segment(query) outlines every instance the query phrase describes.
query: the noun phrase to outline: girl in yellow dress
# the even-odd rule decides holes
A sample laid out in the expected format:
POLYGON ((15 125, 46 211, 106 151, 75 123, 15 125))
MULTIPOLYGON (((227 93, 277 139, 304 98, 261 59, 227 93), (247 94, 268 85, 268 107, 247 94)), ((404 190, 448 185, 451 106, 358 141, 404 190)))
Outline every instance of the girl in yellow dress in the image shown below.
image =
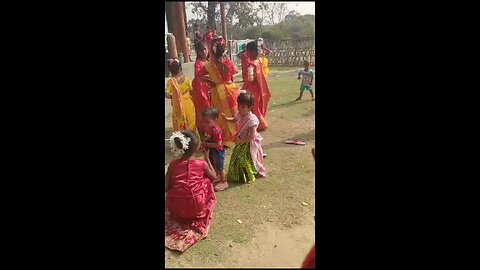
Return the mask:
POLYGON ((172 125, 173 131, 190 130, 198 135, 196 124, 195 109, 190 92, 192 89, 191 81, 182 74, 180 62, 176 59, 169 59, 169 69, 172 75, 172 77, 167 83, 165 94, 166 99, 171 99, 172 109, 172 125))
POLYGON ((258 58, 262 65, 262 70, 266 78, 269 74, 268 59, 266 58, 264 53, 262 52, 259 53, 259 58, 258 58))

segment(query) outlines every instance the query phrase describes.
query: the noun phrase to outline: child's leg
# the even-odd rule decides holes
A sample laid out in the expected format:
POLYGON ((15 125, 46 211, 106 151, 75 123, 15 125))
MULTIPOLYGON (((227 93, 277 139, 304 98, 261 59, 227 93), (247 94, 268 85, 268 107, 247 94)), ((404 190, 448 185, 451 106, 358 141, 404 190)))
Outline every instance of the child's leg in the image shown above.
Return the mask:
POLYGON ((313 89, 309 89, 309 90, 311 94, 311 97, 313 100, 314 96, 313 89))
POLYGON ((300 93, 299 97, 294 101, 298 101, 302 99, 303 94, 303 90, 301 88, 300 93))
POLYGON ((224 164, 225 150, 214 150, 214 158, 216 163, 216 167, 218 179, 220 179, 220 182, 216 184, 214 188, 215 188, 216 191, 220 191, 228 187, 228 185, 224 168, 224 164))

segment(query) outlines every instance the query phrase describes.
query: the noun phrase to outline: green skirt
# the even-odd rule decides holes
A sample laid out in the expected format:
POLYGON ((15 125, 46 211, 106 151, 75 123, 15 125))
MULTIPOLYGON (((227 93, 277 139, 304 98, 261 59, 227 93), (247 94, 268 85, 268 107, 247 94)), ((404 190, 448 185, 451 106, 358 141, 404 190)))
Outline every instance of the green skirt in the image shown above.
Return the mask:
POLYGON ((253 164, 251 160, 250 153, 250 143, 243 143, 245 144, 236 145, 233 151, 229 165, 228 173, 227 177, 228 181, 241 181, 246 183, 253 182, 257 173, 253 164))

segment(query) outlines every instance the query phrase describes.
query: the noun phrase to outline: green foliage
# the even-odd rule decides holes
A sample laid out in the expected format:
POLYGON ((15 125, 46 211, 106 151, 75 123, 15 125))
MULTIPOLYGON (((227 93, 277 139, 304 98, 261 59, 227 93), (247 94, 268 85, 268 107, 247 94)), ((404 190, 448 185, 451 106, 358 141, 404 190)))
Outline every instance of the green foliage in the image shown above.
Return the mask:
MULTIPOLYGON (((271 2, 226 2, 226 19, 228 38, 239 39, 254 39, 262 37, 268 40, 294 39, 315 37, 315 15, 301 15, 295 11, 291 11, 287 12, 285 3, 271 2)), ((202 32, 206 30, 206 24, 214 18, 217 31, 221 29, 220 7, 219 2, 191 2, 192 12, 200 16, 200 20, 191 19, 188 24, 189 33, 193 33, 193 26, 196 21, 200 23, 202 32)))

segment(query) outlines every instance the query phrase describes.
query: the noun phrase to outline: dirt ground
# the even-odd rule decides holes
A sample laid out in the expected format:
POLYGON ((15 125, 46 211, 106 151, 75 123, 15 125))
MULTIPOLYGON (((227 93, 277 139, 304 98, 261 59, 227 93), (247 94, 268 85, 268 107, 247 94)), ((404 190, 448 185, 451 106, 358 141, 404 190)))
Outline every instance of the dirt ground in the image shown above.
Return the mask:
MULTIPOLYGON (((285 267, 298 268, 314 243, 315 235, 314 227, 315 183, 314 161, 311 155, 311 149, 315 144, 315 102, 311 100, 310 93, 304 93, 303 101, 293 102, 298 95, 300 82, 296 78, 300 67, 294 70, 272 69, 268 81, 272 96, 267 117, 269 129, 261 134, 264 139, 261 144, 268 155, 265 161, 268 176, 251 184, 240 184, 230 183, 229 189, 217 193, 217 205, 214 212, 213 221, 208 237, 200 241, 182 254, 165 249, 166 267, 171 268, 232 268, 247 267, 274 268, 285 267), (306 141, 306 146, 286 145, 284 141, 293 137, 306 141), (241 219, 242 223, 236 222, 241 219)), ((171 134, 171 118, 167 115, 166 120, 165 135, 167 139, 171 134)), ((225 165, 227 170, 232 150, 227 149, 225 165)), ((165 144, 166 162, 172 159, 167 145, 165 144)))

